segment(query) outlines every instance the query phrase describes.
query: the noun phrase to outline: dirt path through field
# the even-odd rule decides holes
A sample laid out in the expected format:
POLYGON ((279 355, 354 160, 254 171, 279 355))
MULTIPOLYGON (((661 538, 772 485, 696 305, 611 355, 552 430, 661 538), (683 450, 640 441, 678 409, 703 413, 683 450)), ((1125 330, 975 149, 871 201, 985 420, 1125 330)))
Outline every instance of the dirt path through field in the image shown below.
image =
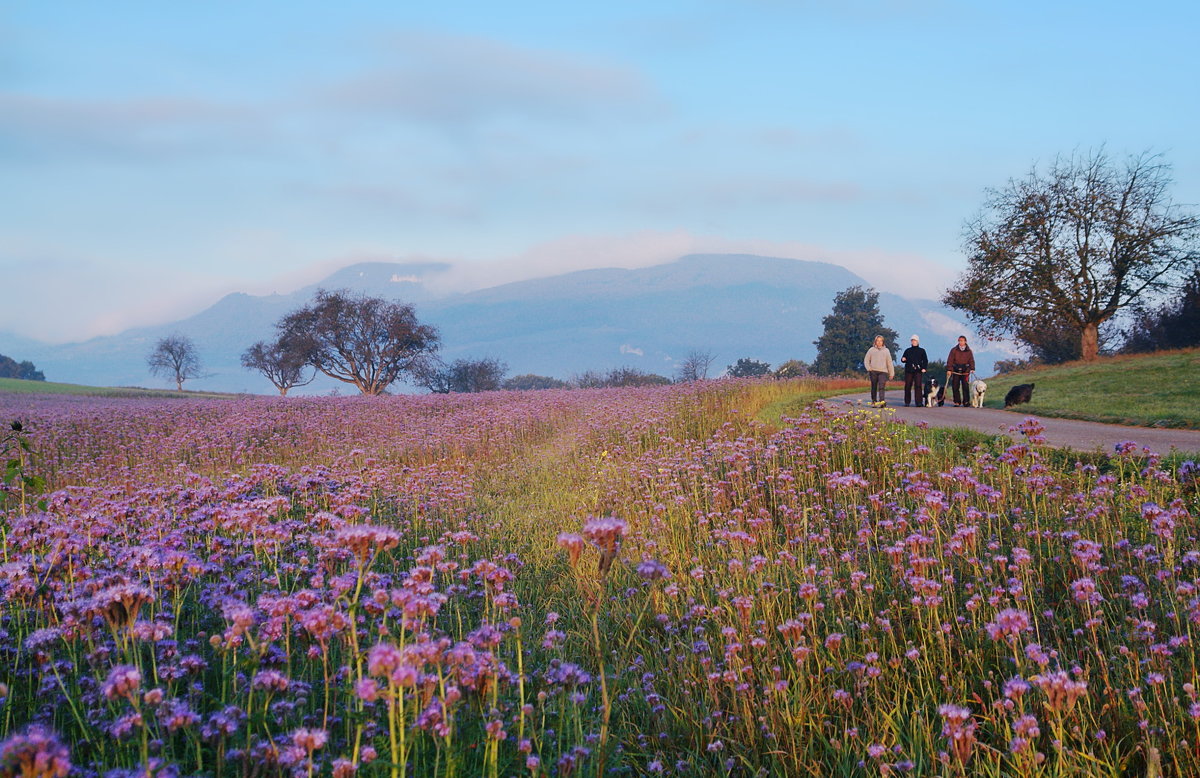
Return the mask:
MULTIPOLYGON (((1049 445, 1083 451, 1101 450, 1107 453, 1112 452, 1116 444, 1125 441, 1133 441, 1163 455, 1174 449, 1185 452, 1200 452, 1200 431, 1122 426, 1058 418, 1036 417, 1045 428, 1044 435, 1049 445)), ((889 406, 871 410, 892 415, 895 420, 912 424, 923 421, 934 427, 964 427, 988 434, 1001 434, 1019 438, 1021 433, 1009 430, 1029 416, 1018 412, 987 408, 956 408, 949 404, 941 407, 904 407, 901 393, 897 398, 889 391, 889 406)), ((869 409, 869 393, 833 397, 826 402, 869 409)))

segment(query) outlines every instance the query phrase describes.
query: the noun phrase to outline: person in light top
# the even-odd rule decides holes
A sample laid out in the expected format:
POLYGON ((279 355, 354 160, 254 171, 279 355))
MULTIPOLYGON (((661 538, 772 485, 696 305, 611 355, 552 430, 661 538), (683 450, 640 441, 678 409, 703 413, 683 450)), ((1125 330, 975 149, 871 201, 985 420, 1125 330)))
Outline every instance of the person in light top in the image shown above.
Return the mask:
POLYGON ((871 404, 881 406, 886 405, 885 396, 886 382, 894 376, 894 361, 891 353, 885 346, 883 336, 877 335, 874 340, 874 344, 867 352, 864 358, 863 363, 868 373, 871 385, 871 404))

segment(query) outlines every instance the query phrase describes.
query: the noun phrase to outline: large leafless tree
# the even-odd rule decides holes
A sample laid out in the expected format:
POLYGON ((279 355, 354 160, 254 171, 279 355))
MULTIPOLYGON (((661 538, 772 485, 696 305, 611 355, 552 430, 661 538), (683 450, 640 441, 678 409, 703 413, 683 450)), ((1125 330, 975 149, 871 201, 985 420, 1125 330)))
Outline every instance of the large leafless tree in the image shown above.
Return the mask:
POLYGON ((1123 165, 1113 164, 1103 150, 1089 155, 1057 159, 1044 175, 1035 169, 1024 179, 1010 181, 1004 189, 992 190, 980 214, 967 226, 965 244, 969 267, 943 295, 943 303, 964 311, 985 335, 995 339, 1068 327, 1078 334, 1082 359, 1094 360, 1100 351, 1100 326, 1124 309, 1137 310, 1183 284, 1197 265, 1200 218, 1174 204, 1169 194, 1170 168, 1156 155, 1144 154, 1129 158, 1123 165))
POLYGON ((298 349, 305 362, 327 376, 355 386, 365 395, 378 395, 402 376, 415 374, 439 347, 439 337, 435 328, 420 323, 410 305, 342 290, 331 292, 319 289, 311 303, 285 316, 277 325, 279 337, 298 349))

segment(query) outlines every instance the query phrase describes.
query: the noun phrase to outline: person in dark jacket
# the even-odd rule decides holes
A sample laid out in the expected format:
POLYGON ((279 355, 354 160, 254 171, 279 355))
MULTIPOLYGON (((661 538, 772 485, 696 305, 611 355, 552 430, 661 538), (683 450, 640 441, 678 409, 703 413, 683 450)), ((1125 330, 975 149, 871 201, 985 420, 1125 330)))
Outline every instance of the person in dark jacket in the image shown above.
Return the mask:
POLYGON ((919 338, 915 333, 911 338, 911 346, 904 351, 900 361, 904 364, 904 406, 909 406, 911 397, 918 406, 923 405, 923 384, 928 365, 928 357, 926 351, 919 346, 919 338))
POLYGON ((961 407, 968 406, 970 402, 969 383, 969 377, 975 370, 975 363, 973 353, 969 347, 965 336, 959 336, 957 345, 951 350, 946 362, 947 366, 948 380, 952 389, 953 403, 955 407, 961 407))

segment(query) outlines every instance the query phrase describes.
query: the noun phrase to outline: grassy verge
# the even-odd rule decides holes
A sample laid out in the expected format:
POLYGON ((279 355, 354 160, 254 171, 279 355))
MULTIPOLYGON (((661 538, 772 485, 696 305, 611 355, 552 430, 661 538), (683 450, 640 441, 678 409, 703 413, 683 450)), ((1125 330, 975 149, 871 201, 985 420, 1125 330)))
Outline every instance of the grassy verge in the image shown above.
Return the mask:
POLYGON ((62 383, 4 378, 0 378, 0 393, 19 394, 47 394, 104 397, 169 398, 206 398, 229 397, 234 395, 209 392, 159 390, 134 387, 99 387, 62 383))
MULTIPOLYGON (((982 453, 997 457, 1016 441, 1007 436, 979 432, 966 427, 928 427, 920 433, 923 441, 943 454, 972 457, 982 453)), ((783 427, 783 419, 799 416, 805 407, 817 400, 865 391, 865 385, 803 385, 799 383, 781 390, 787 393, 766 403, 754 413, 754 419, 771 427, 783 427)), ((1042 458, 1067 472, 1079 464, 1095 467, 1101 472, 1109 472, 1114 466, 1111 452, 1098 450, 1084 451, 1067 448, 1046 447, 1042 451, 1042 458)), ((1175 452, 1160 457, 1161 466, 1177 469, 1182 462, 1196 459, 1195 452, 1175 452)), ((1031 415, 1056 416, 1101 421, 1112 421, 1098 417, 1070 416, 1063 414, 1032 412, 1033 406, 1022 406, 1031 408, 1031 415)), ((988 379, 990 394, 1000 379, 988 379)), ((992 407, 1003 407, 1003 394, 997 403, 986 403, 992 407)), ((1005 384, 1005 393, 1010 385, 1026 382, 1019 380, 1005 384)), ((1200 351, 1182 352, 1197 358, 1200 351)), ((1110 361, 1122 362, 1127 360, 1119 358, 1110 361)), ((1049 367, 1036 372, 1050 372, 1049 367)), ((1125 420, 1120 423, 1131 424, 1135 423, 1125 420)))
MULTIPOLYGON (((983 433, 963 427, 928 427, 923 432, 925 442, 940 454, 973 458, 981 454, 997 457, 1016 442, 1007 436, 983 433)), ((1095 468, 1098 473, 1113 472, 1120 467, 1113 452, 1100 450, 1084 451, 1073 449, 1046 446, 1039 449, 1042 460, 1059 472, 1069 472, 1081 465, 1095 468)), ((1197 459, 1196 453, 1173 451, 1158 458, 1158 466, 1170 471, 1177 471, 1183 462, 1197 459)), ((1145 457, 1133 456, 1133 460, 1148 464, 1145 457)))
POLYGON ((820 399, 861 392, 868 389, 868 385, 860 381, 845 381, 838 379, 821 383, 799 380, 781 383, 785 393, 781 396, 767 403, 755 413, 755 419, 772 426, 779 426, 783 419, 799 415, 805 407, 820 399))
POLYGON ((1036 382, 1032 403, 1021 407, 1022 412, 1040 416, 1068 418, 1137 426, 1200 429, 1200 402, 1195 401, 1200 392, 1200 349, 1188 349, 1153 354, 1104 358, 1092 363, 1078 362, 1038 368, 988 379, 987 407, 1002 408, 1005 395, 1013 385, 1036 382))

